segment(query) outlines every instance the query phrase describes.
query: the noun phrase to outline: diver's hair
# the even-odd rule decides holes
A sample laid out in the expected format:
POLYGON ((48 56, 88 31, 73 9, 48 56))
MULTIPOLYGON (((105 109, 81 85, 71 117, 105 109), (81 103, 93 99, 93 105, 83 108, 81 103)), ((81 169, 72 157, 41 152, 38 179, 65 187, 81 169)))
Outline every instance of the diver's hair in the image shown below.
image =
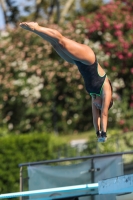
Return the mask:
MULTIPOLYGON (((112 97, 110 102, 109 109, 113 106, 113 97, 112 97)), ((113 88, 110 80, 108 79, 111 89, 111 93, 113 94, 113 88)))

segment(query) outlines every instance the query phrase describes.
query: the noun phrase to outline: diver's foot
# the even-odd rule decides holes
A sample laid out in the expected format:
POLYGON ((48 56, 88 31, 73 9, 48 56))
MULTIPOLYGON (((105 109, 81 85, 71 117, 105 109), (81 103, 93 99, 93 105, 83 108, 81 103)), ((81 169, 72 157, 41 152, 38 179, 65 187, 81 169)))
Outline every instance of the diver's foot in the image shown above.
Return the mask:
POLYGON ((102 142, 105 142, 107 140, 107 136, 106 132, 104 132, 102 131, 101 135, 102 139, 102 142))
POLYGON ((39 26, 37 22, 22 22, 21 24, 20 22, 20 27, 27 30, 32 31, 33 31, 39 26))
POLYGON ((97 134, 97 141, 100 142, 105 142, 107 140, 107 136, 105 132, 98 131, 97 134))

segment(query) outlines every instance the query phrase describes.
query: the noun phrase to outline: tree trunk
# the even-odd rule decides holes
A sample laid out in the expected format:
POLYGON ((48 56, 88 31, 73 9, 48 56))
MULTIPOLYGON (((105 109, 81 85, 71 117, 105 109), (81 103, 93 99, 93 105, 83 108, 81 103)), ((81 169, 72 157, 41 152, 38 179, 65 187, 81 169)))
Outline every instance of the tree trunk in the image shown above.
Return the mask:
POLYGON ((0 0, 0 4, 4 14, 5 21, 6 27, 8 24, 8 18, 6 13, 7 11, 6 7, 5 2, 4 0, 0 0))
POLYGON ((61 14, 61 20, 59 21, 63 22, 65 18, 66 14, 67 14, 69 9, 75 0, 68 0, 66 3, 66 4, 61 14))

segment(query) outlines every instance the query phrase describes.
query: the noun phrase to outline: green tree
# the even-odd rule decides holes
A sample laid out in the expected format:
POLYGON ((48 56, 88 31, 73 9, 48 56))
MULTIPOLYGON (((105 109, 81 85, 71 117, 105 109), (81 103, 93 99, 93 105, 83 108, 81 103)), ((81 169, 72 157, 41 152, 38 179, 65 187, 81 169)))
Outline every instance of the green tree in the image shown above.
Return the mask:
POLYGON ((57 23, 62 22, 63 24, 65 20, 69 21, 76 18, 76 16, 81 14, 82 13, 86 14, 87 13, 94 11, 96 11, 103 2, 102 0, 94 0, 96 1, 90 0, 89 1, 83 0, 67 0, 69 1, 63 0, 40 0, 32 1, 32 3, 29 3, 29 0, 25 0, 24 4, 20 4, 20 2, 16 0, 0 0, 0 5, 3 11, 5 23, 6 23, 6 26, 13 24, 16 28, 17 26, 18 21, 22 20, 37 21, 41 19, 45 20, 48 23, 57 23))

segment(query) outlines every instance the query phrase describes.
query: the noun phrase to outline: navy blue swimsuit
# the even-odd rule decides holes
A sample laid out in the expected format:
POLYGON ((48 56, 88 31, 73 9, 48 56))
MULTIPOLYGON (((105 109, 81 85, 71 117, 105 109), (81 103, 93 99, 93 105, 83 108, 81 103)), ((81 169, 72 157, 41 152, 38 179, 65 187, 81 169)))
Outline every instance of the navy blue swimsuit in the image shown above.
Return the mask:
POLYGON ((95 62, 91 65, 87 65, 82 63, 82 62, 74 60, 74 61, 78 68, 83 78, 85 83, 85 87, 87 91, 91 96, 96 95, 100 96, 101 94, 103 85, 106 77, 106 72, 104 76, 100 76, 98 73, 98 63, 96 59, 95 62))

